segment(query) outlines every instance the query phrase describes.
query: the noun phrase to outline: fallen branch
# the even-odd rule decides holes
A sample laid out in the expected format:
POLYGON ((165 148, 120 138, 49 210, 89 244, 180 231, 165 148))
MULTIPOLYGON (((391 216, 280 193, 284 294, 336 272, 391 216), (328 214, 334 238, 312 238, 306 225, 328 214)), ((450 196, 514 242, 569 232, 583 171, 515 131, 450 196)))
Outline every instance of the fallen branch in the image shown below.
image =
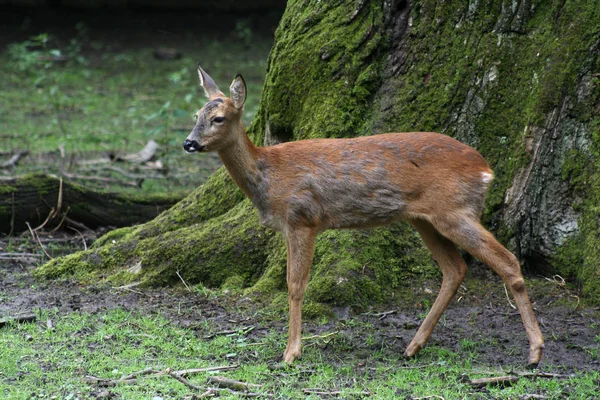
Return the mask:
POLYGON ((239 364, 233 364, 235 365, 225 366, 211 367, 195 369, 191 369, 175 371, 178 375, 183 376, 194 374, 207 372, 224 371, 234 370, 238 368, 239 368, 239 364))
POLYGON ((4 327, 10 323, 25 323, 34 322, 37 320, 37 316, 34 314, 26 314, 19 316, 0 320, 0 328, 4 327))
POLYGON ((28 151, 20 151, 12 156, 10 159, 2 163, 0 163, 0 169, 12 168, 15 167, 20 160, 21 159, 27 155, 28 155, 28 151))
POLYGON ((300 338, 302 339, 300 340, 306 340, 321 339, 325 339, 332 336, 337 334, 340 331, 335 331, 330 333, 321 335, 314 335, 300 338))
POLYGON ((493 386, 509 386, 517 382, 520 377, 512 375, 508 375, 506 376, 495 377, 487 378, 480 378, 471 380, 469 383, 472 387, 477 388, 482 388, 488 385, 493 386))
POLYGON ((248 392, 251 386, 252 387, 258 388, 262 386, 261 385, 245 383, 245 382, 238 381, 223 377, 219 376, 211 376, 207 378, 207 383, 216 385, 217 387, 229 389, 240 392, 248 392))
POLYGON ((102 387, 112 387, 123 384, 132 384, 137 382, 142 377, 156 377, 168 375, 174 377, 173 375, 183 378, 185 376, 198 373, 232 370, 238 368, 240 365, 232 365, 228 366, 208 367, 206 368, 190 369, 175 371, 168 369, 163 371, 157 370, 151 367, 125 375, 118 379, 99 378, 94 376, 86 376, 83 378, 84 382, 91 384, 95 384, 102 387))
POLYGON ((203 391, 203 388, 192 383, 187 380, 180 375, 177 374, 172 371, 168 370, 167 369, 167 374, 193 390, 202 391, 203 391))
POLYGON ((537 378, 542 378, 555 379, 553 378, 562 379, 570 379, 574 377, 576 375, 572 374, 567 374, 569 375, 552 373, 542 372, 511 372, 515 375, 520 376, 518 377, 537 378))
POLYGON ((346 391, 345 393, 341 393, 343 392, 339 390, 328 391, 320 389, 312 388, 305 388, 304 390, 303 388, 303 393, 308 394, 313 394, 327 396, 338 396, 342 394, 349 395, 354 395, 369 396, 373 393, 366 391, 354 392, 350 392, 346 391))
POLYGON ((32 229, 28 222, 26 222, 26 224, 31 234, 33 239, 36 240, 36 238, 38 242, 43 251, 48 258, 53 259, 45 249, 39 237, 32 229))
POLYGON ((213 338, 217 336, 228 335, 236 335, 234 334, 246 335, 256 328, 254 326, 250 326, 248 327, 241 327, 240 329, 232 330, 226 330, 215 332, 209 335, 203 336, 203 339, 207 340, 213 338))
POLYGON ((119 156, 110 157, 119 161, 124 161, 141 164, 149 161, 153 158, 155 154, 158 149, 158 144, 155 140, 150 140, 140 152, 119 156))

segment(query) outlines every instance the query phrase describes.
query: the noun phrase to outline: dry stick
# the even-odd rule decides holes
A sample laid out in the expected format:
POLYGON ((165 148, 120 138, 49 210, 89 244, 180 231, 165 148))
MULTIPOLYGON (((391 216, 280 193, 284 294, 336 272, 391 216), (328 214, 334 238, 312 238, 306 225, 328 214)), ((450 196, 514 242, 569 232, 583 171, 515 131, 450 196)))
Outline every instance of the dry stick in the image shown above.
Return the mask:
POLYGON ((67 217, 67 215, 70 210, 70 206, 69 205, 66 211, 63 215, 60 222, 59 223, 54 229, 49 232, 52 233, 53 233, 59 229, 62 225, 66 219, 67 217))
POLYGON ((188 291, 192 292, 192 290, 185 281, 182 277, 179 272, 179 270, 177 270, 176 273, 177 275, 180 279, 184 285, 187 289, 188 291))
POLYGON ((247 327, 243 327, 239 329, 235 330, 227 330, 215 332, 209 335, 201 337, 204 339, 211 339, 217 336, 226 335, 232 335, 238 333, 242 335, 246 335, 256 328, 254 326, 251 326, 247 327))
POLYGON ((161 372, 155 370, 151 367, 149 367, 144 369, 130 374, 125 376, 123 376, 118 380, 129 380, 137 378, 141 376, 152 374, 158 374, 161 372))
POLYGON ((53 259, 47 252, 43 246, 40 240, 39 236, 36 235, 32 229, 28 222, 26 222, 26 224, 34 240, 37 239, 38 242, 43 251, 46 255, 48 257, 51 259, 53 259))
POLYGON ((218 387, 230 389, 237 391, 244 392, 249 391, 249 387, 255 387, 259 388, 263 385, 251 384, 247 383, 230 379, 225 377, 219 376, 209 376, 206 381, 210 384, 214 384, 218 387))
MULTIPOLYGON (((322 395, 337 396, 342 394, 342 391, 338 390, 331 391, 327 391, 320 389, 305 388, 304 390, 303 388, 303 393, 308 394, 313 394, 322 395)), ((367 391, 361 391, 359 392, 347 392, 347 394, 368 396, 373 394, 372 393, 367 391)))
POLYGON ((511 372, 514 374, 521 377, 527 377, 546 378, 553 379, 551 378, 565 379, 569 379, 574 377, 576 375, 572 374, 567 374, 569 375, 552 373, 540 372, 511 372))
POLYGON ((514 309, 516 309, 516 307, 511 301, 509 297, 508 292, 506 286, 506 284, 503 284, 506 297, 507 300, 510 306, 514 309))
POLYGON ((20 151, 11 157, 8 161, 1 163, 0 164, 0 169, 10 168, 15 167, 19 160, 28 154, 28 151, 20 151))
POLYGON ((59 190, 57 204, 56 214, 60 214, 61 208, 62 208, 63 194, 63 180, 62 175, 59 180, 59 190))
POLYGON ((14 196, 14 192, 11 193, 12 197, 12 201, 11 218, 9 235, 8 235, 9 237, 13 235, 12 234, 14 230, 15 213, 14 196))
MULTIPOLYGON (((69 226, 68 228, 74 231, 79 234, 82 239, 84 246, 84 250, 87 250, 87 246, 86 241, 84 236, 80 231, 75 228, 69 226)), ((66 216, 66 213, 65 214, 66 216)))
POLYGON ((429 399, 434 398, 442 400, 445 400, 445 398, 441 396, 437 395, 428 395, 430 396, 418 397, 414 398, 414 400, 418 400, 429 399))
POLYGON ((523 400, 534 399, 546 399, 550 398, 544 395, 536 394, 524 394, 526 395, 521 395, 519 398, 523 400))
POLYGON ((190 382, 181 376, 167 369, 166 374, 174 378, 191 389, 199 391, 203 391, 204 389, 190 382))
POLYGON ((43 223, 34 229, 32 230, 35 232, 36 232, 44 227, 50 220, 54 218, 55 214, 55 209, 53 208, 52 207, 47 217, 43 223))
POLYGON ((478 388, 482 388, 488 385, 497 386, 506 386, 511 385, 517 382, 519 378, 518 376, 508 375, 507 376, 473 379, 468 383, 473 387, 478 388))
POLYGON ((314 335, 300 338, 302 339, 300 340, 305 340, 320 339, 324 339, 339 333, 339 331, 335 331, 327 334, 321 335, 314 335))
POLYGON ((190 369, 175 371, 173 372, 181 376, 185 376, 191 374, 201 373, 205 372, 224 371, 234 370, 238 368, 239 368, 239 364, 233 364, 235 365, 225 366, 211 367, 195 369, 190 369))
POLYGON ((175 371, 166 370, 164 371, 158 371, 150 367, 139 371, 134 372, 128 375, 123 376, 119 379, 113 380, 115 379, 100 378, 93 376, 88 376, 84 377, 84 381, 88 383, 100 385, 106 387, 113 387, 119 384, 131 384, 137 382, 140 377, 145 376, 161 376, 171 373, 181 377, 192 374, 215 371, 219 371, 232 370, 238 368, 238 364, 234 365, 228 366, 211 367, 195 369, 190 369, 175 371))
POLYGON ((0 253, 0 259, 10 260, 11 259, 26 257, 42 257, 38 254, 36 253, 26 253, 28 252, 20 253, 9 252, 5 253, 0 253))

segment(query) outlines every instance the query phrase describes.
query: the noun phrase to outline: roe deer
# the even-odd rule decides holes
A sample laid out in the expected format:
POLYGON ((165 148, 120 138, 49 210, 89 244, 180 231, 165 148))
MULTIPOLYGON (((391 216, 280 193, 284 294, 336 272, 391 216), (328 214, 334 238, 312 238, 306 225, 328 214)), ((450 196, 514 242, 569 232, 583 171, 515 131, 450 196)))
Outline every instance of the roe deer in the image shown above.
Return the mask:
POLYGON ((486 161, 476 150, 448 136, 432 132, 391 133, 347 139, 321 139, 290 142, 264 147, 255 147, 247 136, 241 119, 246 98, 246 86, 242 76, 236 76, 231 85, 229 99, 220 91, 212 78, 198 65, 200 83, 210 100, 196 113, 197 123, 182 146, 188 152, 216 151, 232 178, 258 209, 261 224, 284 233, 287 246, 287 281, 289 301, 289 336, 283 359, 288 364, 301 355, 301 307, 313 258, 315 238, 319 232, 328 229, 376 227, 400 220, 408 220, 417 230, 442 270, 443 280, 439 294, 430 311, 405 351, 405 356, 413 356, 424 346, 465 276, 467 267, 458 250, 457 245, 491 267, 503 279, 515 298, 529 341, 529 362, 536 365, 542 357, 543 339, 527 293, 517 258, 500 244, 479 222, 487 189, 494 175, 486 161))

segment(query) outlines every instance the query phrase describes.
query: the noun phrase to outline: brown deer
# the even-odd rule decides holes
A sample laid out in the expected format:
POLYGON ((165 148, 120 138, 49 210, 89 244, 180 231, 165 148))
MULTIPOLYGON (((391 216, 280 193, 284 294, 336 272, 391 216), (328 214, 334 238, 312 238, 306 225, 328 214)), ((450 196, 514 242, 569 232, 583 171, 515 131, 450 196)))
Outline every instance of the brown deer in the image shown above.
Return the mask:
POLYGON ((443 280, 439 294, 430 311, 405 351, 405 356, 413 356, 425 345, 438 321, 456 292, 466 273, 467 267, 456 246, 460 247, 488 265, 503 279, 515 298, 529 341, 529 362, 536 365, 542 357, 543 339, 527 293, 517 258, 497 241, 480 223, 486 192, 494 174, 486 161, 476 150, 448 136, 429 132, 391 133, 347 139, 322 139, 295 141, 264 147, 255 147, 248 137, 241 119, 246 98, 246 86, 242 76, 236 76, 231 85, 229 99, 220 91, 212 78, 198 65, 200 82, 210 100, 196 113, 197 123, 182 146, 188 152, 216 151, 233 179, 258 209, 261 224, 284 233, 287 246, 287 279, 289 302, 289 339, 283 358, 288 364, 301 355, 301 307, 313 258, 315 238, 319 232, 329 229, 376 227, 400 220, 409 221, 419 233, 442 270, 443 280))

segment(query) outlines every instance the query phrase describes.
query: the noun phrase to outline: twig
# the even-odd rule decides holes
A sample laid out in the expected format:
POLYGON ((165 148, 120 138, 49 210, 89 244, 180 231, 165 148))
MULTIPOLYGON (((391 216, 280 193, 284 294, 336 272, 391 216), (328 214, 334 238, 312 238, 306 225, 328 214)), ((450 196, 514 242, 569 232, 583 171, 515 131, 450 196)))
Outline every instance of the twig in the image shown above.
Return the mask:
POLYGON ((62 175, 59 179, 59 190, 57 202, 56 214, 60 214, 61 208, 62 208, 63 194, 63 180, 62 175))
MULTIPOLYGON (((312 388, 305 388, 304 390, 303 388, 303 393, 308 394, 312 394, 328 396, 337 396, 342 394, 342 391, 338 390, 328 391, 322 389, 312 388)), ((372 394, 371 392, 365 391, 361 391, 359 392, 346 392, 345 394, 368 396, 372 394)))
POLYGON ((207 379, 207 383, 216 385, 218 387, 224 388, 231 389, 235 391, 245 392, 249 391, 249 387, 254 387, 258 388, 263 385, 252 384, 234 380, 225 377, 219 376, 209 376, 207 379))
POLYGON ((567 374, 569 375, 552 373, 542 372, 510 372, 513 374, 517 376, 522 377, 547 378, 551 379, 555 378, 560 379, 569 379, 574 377, 576 375, 572 374, 567 374))
POLYGON ((472 379, 469 383, 472 387, 479 388, 486 387, 487 385, 496 386, 508 386, 513 384, 517 382, 520 377, 512 375, 508 375, 507 376, 503 376, 487 378, 472 379))
POLYGON ((100 378, 93 376, 88 376, 84 377, 84 381, 91 384, 96 384, 103 387, 113 387, 122 384, 131 384, 137 382, 139 378, 144 376, 149 377, 155 377, 167 375, 171 376, 176 375, 180 377, 197 373, 216 371, 222 371, 235 369, 239 367, 239 365, 233 365, 229 366, 210 367, 195 369, 190 369, 175 371, 168 369, 164 371, 159 371, 152 368, 151 367, 122 376, 120 379, 114 379, 100 378))
POLYGON ((175 371, 173 372, 181 376, 185 376, 191 374, 201 373, 206 372, 225 371, 234 370, 238 368, 239 368, 239 364, 235 364, 233 365, 225 366, 211 367, 195 369, 191 369, 175 371))
POLYGON ((11 193, 12 197, 11 210, 11 215, 10 230, 8 235, 9 237, 13 235, 12 234, 14 230, 15 213, 14 196, 14 192, 11 193))
POLYGON ((118 290, 124 289, 122 290, 124 290, 138 286, 143 283, 141 281, 137 281, 139 282, 136 282, 129 284, 117 287, 113 287, 113 289, 118 290))
POLYGON ((430 395, 428 396, 412 398, 415 400, 419 400, 435 398, 442 400, 445 400, 445 398, 441 396, 437 395, 430 395))
POLYGON ((154 156, 158 148, 158 143, 153 140, 149 140, 143 149, 137 153, 120 156, 115 156, 114 159, 124 161, 141 164, 151 160, 154 156))
POLYGON ((70 210, 70 206, 69 205, 67 209, 65 212, 62 217, 60 222, 59 223, 54 229, 49 232, 52 233, 58 230, 63 224, 67 217, 67 215, 70 210))
POLYGON ((160 373, 160 371, 157 371, 152 368, 153 367, 149 367, 144 369, 130 374, 125 376, 122 376, 119 380, 123 381, 124 380, 129 380, 137 378, 141 376, 160 373))
POLYGON ((69 226, 68 228, 74 231, 79 234, 82 239, 84 246, 84 250, 88 251, 87 250, 87 246, 86 241, 84 236, 80 231, 73 227, 69 226))
POLYGON ((209 335, 203 336, 203 339, 211 339, 217 336, 226 335, 230 335, 237 334, 246 335, 256 328, 253 326, 249 326, 251 327, 243 327, 239 329, 235 330, 227 330, 215 332, 209 335))
POLYGON ((180 279, 189 292, 192 292, 192 290, 182 277, 179 272, 179 270, 177 270, 176 273, 177 275, 180 279))
POLYGON ((181 376, 168 369, 167 369, 166 373, 170 376, 177 380, 188 387, 194 390, 201 391, 205 390, 204 389, 190 382, 181 376))
POLYGON ((3 169, 15 167, 18 162, 19 162, 21 158, 25 157, 28 153, 28 151, 20 151, 12 156, 8 161, 1 163, 0 164, 0 169, 3 169))
POLYGON ((53 208, 52 207, 47 217, 43 223, 34 229, 32 230, 35 232, 42 229, 50 220, 54 218, 55 214, 55 209, 53 208))
POLYGON ((25 253, 10 252, 6 253, 0 253, 0 259, 9 260, 14 258, 31 257, 41 257, 39 254, 35 253, 25 253))
POLYGON ((51 259, 53 259, 54 258, 50 256, 43 246, 38 235, 35 234, 28 222, 26 222, 26 224, 34 240, 37 239, 38 242, 43 251, 46 255, 48 257, 51 259))
POLYGON ((505 284, 502 286, 504 286, 504 290, 505 292, 506 298, 510 306, 514 309, 516 309, 516 307, 511 301, 509 297, 507 289, 505 284))
POLYGON ((332 336, 338 333, 339 333, 339 331, 335 331, 330 333, 322 335, 314 335, 300 338, 302 339, 300 340, 307 340, 320 339, 324 339, 332 336))

